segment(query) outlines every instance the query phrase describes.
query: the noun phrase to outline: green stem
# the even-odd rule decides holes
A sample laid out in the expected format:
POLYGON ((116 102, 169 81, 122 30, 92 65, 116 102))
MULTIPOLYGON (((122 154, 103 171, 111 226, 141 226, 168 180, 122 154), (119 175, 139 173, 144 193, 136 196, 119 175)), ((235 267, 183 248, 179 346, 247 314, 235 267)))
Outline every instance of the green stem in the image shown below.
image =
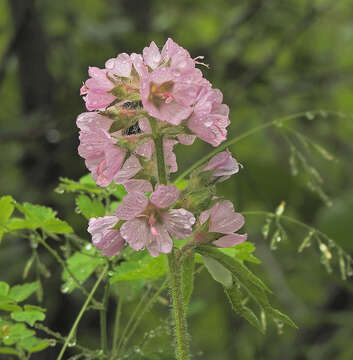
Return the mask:
POLYGON ((182 286, 181 265, 178 260, 177 254, 174 250, 172 253, 168 255, 168 261, 170 273, 170 283, 171 293, 173 308, 173 315, 175 324, 176 346, 176 352, 177 360, 189 360, 190 358, 188 337, 186 315, 184 300, 182 292, 182 286))
POLYGON ((107 309, 109 300, 110 284, 108 280, 107 279, 104 290, 103 303, 103 307, 100 311, 100 318, 101 338, 101 347, 103 351, 104 355, 108 353, 108 349, 107 330, 107 309))
POLYGON ((105 267, 98 279, 94 285, 79 313, 71 329, 61 350, 59 355, 56 360, 61 360, 70 341, 75 333, 76 330, 82 317, 87 309, 87 308, 89 304, 93 298, 93 296, 97 289, 99 285, 107 273, 108 267, 105 267))
MULTIPOLYGON (((220 152, 224 150, 228 147, 244 139, 251 135, 269 127, 274 126, 278 126, 282 122, 288 121, 294 119, 299 118, 308 114, 309 113, 313 115, 320 115, 322 112, 322 110, 317 110, 313 111, 309 111, 301 112, 272 120, 247 131, 240 135, 225 142, 214 150, 209 153, 196 162, 190 167, 175 179, 174 183, 180 181, 190 174, 196 169, 201 166, 207 161, 215 155, 220 152)), ((333 115, 340 116, 339 114, 332 112, 333 115)))
POLYGON ((147 297, 149 293, 149 290, 146 290, 141 298, 139 302, 135 308, 133 313, 132 314, 129 318, 129 320, 123 331, 119 341, 117 349, 117 353, 120 354, 120 350, 125 341, 125 337, 131 325, 137 316, 138 313, 140 308, 141 308, 147 297))
POLYGON ((121 354, 123 354, 128 343, 128 342, 143 318, 144 315, 156 301, 163 290, 167 287, 169 281, 165 280, 159 288, 146 304, 139 315, 138 316, 135 322, 132 326, 130 331, 128 333, 124 340, 124 342, 121 350, 121 354))
POLYGON ((116 314, 114 323, 113 338, 112 354, 115 355, 116 353, 118 342, 119 333, 120 327, 120 322, 122 309, 122 305, 123 301, 122 300, 122 296, 119 296, 117 304, 116 314))
POLYGON ((152 129, 153 137, 155 145, 156 151, 157 164, 158 174, 159 183, 162 184, 167 184, 167 176, 165 164, 163 145, 163 135, 159 134, 158 130, 158 126, 156 120, 150 117, 150 121, 152 129))
MULTIPOLYGON (((75 276, 68 267, 65 262, 56 251, 47 244, 44 238, 40 237, 39 239, 41 244, 48 250, 59 263, 68 274, 68 275, 73 281, 77 287, 81 290, 84 295, 88 296, 89 294, 87 290, 81 285, 75 276)), ((101 308, 101 304, 97 301, 94 299, 92 299, 92 302, 96 308, 101 308)))
MULTIPOLYGON (((174 251, 168 255, 169 273, 170 271, 169 280, 173 310, 173 314, 175 325, 176 349, 176 354, 177 360, 190 360, 189 345, 189 338, 187 330, 186 311, 182 290, 182 279, 181 272, 182 268, 180 262, 179 264, 177 253, 174 251)), ((164 159, 163 135, 159 134, 156 119, 150 119, 155 144, 158 172, 159 184, 167 184, 167 177, 164 159)))

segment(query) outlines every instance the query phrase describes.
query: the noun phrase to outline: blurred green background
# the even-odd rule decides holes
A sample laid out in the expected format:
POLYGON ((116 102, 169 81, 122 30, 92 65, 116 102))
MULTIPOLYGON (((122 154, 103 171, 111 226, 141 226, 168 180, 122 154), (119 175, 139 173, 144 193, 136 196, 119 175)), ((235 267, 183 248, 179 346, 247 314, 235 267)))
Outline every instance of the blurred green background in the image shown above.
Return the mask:
MULTIPOLYGON (((105 60, 123 52, 139 52, 153 40, 161 47, 169 36, 189 50, 192 56, 204 55, 210 69, 202 68, 205 75, 224 95, 224 100, 231 108, 230 138, 275 118, 304 111, 307 115, 286 123, 333 153, 338 161, 326 161, 312 150, 307 153, 308 159, 320 172, 324 181, 322 187, 331 199, 332 206, 327 206, 317 194, 308 188, 306 175, 302 172, 292 177, 289 164, 290 150, 278 129, 271 128, 246 138, 231 148, 234 155, 245 168, 219 187, 220 192, 233 201, 239 211, 262 210, 272 211, 281 201, 286 201, 288 214, 323 230, 333 238, 348 252, 353 252, 353 168, 352 164, 353 146, 353 4, 352 0, 246 0, 175 0, 64 0, 60 1, 32 0, 0 0, 0 194, 10 194, 16 199, 55 207, 62 218, 70 222, 79 233, 87 237, 85 220, 74 212, 73 196, 54 193, 59 176, 77 179, 86 173, 84 162, 77 154, 78 136, 74 118, 85 109, 78 92, 90 65, 103 67, 105 60), (324 110, 323 114, 312 116, 309 110, 324 110), (345 114, 339 117, 329 111, 345 114)), ((209 360, 305 360, 353 360, 353 286, 351 280, 341 281, 337 266, 331 275, 321 266, 319 252, 311 248, 298 255, 297 249, 306 232, 293 226, 289 227, 289 238, 281 244, 276 252, 270 251, 268 242, 259 235, 264 218, 247 216, 247 230, 262 264, 251 267, 274 289, 279 306, 297 322, 299 330, 286 329, 280 336, 272 326, 264 337, 242 320, 232 314, 222 289, 204 272, 198 277, 189 319, 194 358, 209 360)), ((66 334, 83 300, 79 294, 69 297, 60 293, 60 270, 47 254, 42 253, 54 276, 45 283, 45 304, 49 308, 48 325, 66 334)), ((12 239, 2 244, 0 250, 0 279, 13 283, 21 282, 23 267, 30 253, 29 244, 23 240, 12 239)), ((198 142, 191 147, 177 148, 180 169, 185 169, 212 149, 204 143, 198 142)), ((79 335, 86 344, 97 342, 97 318, 89 315, 82 324, 79 335)), ((141 327, 140 337, 148 329, 158 326, 160 318, 166 317, 168 308, 161 306, 150 313, 141 327)), ((168 349, 167 338, 157 336, 154 347, 168 349)), ((32 359, 54 359, 57 350, 53 347, 47 355, 37 354, 32 359)))

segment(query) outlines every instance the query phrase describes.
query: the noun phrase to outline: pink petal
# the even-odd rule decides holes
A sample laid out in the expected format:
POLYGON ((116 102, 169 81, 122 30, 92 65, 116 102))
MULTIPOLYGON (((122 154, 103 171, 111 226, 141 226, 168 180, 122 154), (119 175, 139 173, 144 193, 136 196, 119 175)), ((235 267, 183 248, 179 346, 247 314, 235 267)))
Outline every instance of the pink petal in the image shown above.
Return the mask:
POLYGON ((149 47, 145 47, 143 50, 143 56, 145 64, 149 66, 150 68, 154 69, 160 64, 161 60, 161 55, 159 50, 157 46, 154 41, 152 41, 149 47))
POLYGON ((152 193, 150 197, 150 201, 156 206, 160 208, 165 208, 169 207, 176 202, 180 195, 180 193, 177 187, 173 185, 167 185, 159 184, 161 185, 157 185, 156 190, 152 193))
POLYGON ((108 70, 112 73, 120 77, 130 77, 132 66, 132 62, 129 55, 125 53, 121 53, 114 59, 110 59, 106 62, 105 66, 107 70, 108 70))
POLYGON ((217 239, 211 243, 219 247, 224 248, 232 247, 243 242, 247 240, 247 234, 230 234, 217 239))
POLYGON ((151 241, 150 239, 152 235, 151 235, 147 219, 143 218, 135 218, 130 220, 123 224, 120 230, 121 235, 130 246, 133 249, 137 251, 143 249, 145 246, 147 241, 151 241))
POLYGON ((155 257, 159 255, 159 253, 170 253, 172 250, 173 246, 173 242, 168 233, 162 224, 156 224, 155 227, 157 231, 158 235, 151 235, 146 243, 146 247, 149 252, 150 252, 151 256, 155 257))
POLYGON ((116 184, 123 184, 137 174, 141 169, 142 168, 138 159, 133 155, 131 155, 125 162, 124 164, 113 180, 116 184))
POLYGON ((241 214, 234 211, 234 207, 232 203, 227 200, 219 202, 212 207, 210 216, 209 231, 212 232, 216 232, 226 234, 231 234, 240 229, 244 224, 244 218, 241 214))
POLYGON ((140 77, 146 76, 148 75, 148 71, 143 61, 142 55, 134 53, 133 52, 130 56, 131 59, 134 67, 136 70, 136 71, 140 77))
POLYGON ((79 129, 83 131, 91 131, 96 128, 100 128, 103 130, 109 131, 110 128, 113 122, 112 120, 99 114, 95 112, 86 112, 81 114, 77 117, 76 124, 79 129))
POLYGON ((164 152, 165 164, 169 172, 169 173, 173 173, 177 171, 178 169, 177 161, 176 160, 176 156, 173 151, 174 146, 178 143, 176 140, 168 139, 164 139, 163 144, 164 152))
POLYGON ((185 134, 181 134, 177 136, 178 141, 182 144, 185 145, 192 145, 194 142, 196 137, 195 135, 185 134))
POLYGON ((119 230, 114 230, 110 229, 120 220, 114 216, 106 216, 99 218, 91 218, 89 221, 88 231, 92 236, 92 241, 94 246, 101 251, 102 255, 111 256, 118 254, 123 246, 125 242, 121 236, 119 230))
POLYGON ((139 155, 149 159, 152 157, 154 150, 154 144, 153 140, 149 140, 151 141, 148 141, 139 146, 135 149, 135 153, 139 155))
POLYGON ((239 167, 238 163, 235 158, 234 159, 229 151, 223 151, 216 155, 212 158, 204 169, 204 171, 214 170, 213 172, 213 176, 216 177, 220 177, 225 176, 227 177, 238 172, 239 171, 239 167))
POLYGON ((143 194, 151 192, 153 189, 151 183, 146 180, 140 179, 134 179, 127 181, 124 185, 127 192, 136 192, 143 193, 143 194))
POLYGON ((163 222, 168 231, 174 238, 179 239, 184 239, 188 237, 192 232, 192 227, 195 222, 195 218, 192 213, 184 209, 172 209, 163 214, 163 222))
POLYGON ((121 205, 115 210, 115 214, 119 219, 126 220, 130 220, 143 212, 147 207, 148 203, 148 199, 142 193, 136 192, 132 192, 134 193, 129 193, 125 196, 121 205))

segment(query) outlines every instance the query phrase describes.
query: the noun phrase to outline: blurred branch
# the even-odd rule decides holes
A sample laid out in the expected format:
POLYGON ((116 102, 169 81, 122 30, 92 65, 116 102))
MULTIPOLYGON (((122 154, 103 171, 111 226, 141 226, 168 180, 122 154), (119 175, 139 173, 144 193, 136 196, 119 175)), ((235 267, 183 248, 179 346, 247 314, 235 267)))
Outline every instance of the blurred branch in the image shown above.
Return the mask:
POLYGON ((257 78, 261 77, 273 64, 275 64, 282 51, 289 46, 305 31, 323 14, 330 10, 335 5, 330 5, 321 9, 311 8, 303 18, 299 20, 295 26, 286 32, 282 38, 279 42, 277 47, 272 53, 262 64, 255 68, 245 73, 240 82, 243 87, 247 86, 254 82, 257 78))
POLYGON ((6 50, 5 51, 3 56, 0 62, 0 86, 5 77, 6 69, 11 58, 14 54, 16 50, 22 33, 24 29, 29 16, 29 10, 32 0, 27 0, 29 1, 24 2, 24 9, 22 13, 21 17, 18 21, 13 35, 6 50))

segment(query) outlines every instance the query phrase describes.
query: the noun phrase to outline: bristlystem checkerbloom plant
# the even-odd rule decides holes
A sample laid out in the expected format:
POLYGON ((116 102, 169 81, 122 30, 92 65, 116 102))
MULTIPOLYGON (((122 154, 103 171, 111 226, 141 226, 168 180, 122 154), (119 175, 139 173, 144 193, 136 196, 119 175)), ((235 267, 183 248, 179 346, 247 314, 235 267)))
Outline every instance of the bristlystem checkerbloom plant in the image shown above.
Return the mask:
POLYGON ((80 131, 79 153, 85 160, 87 166, 98 186, 107 186, 112 182, 124 185, 128 193, 113 215, 90 219, 88 231, 92 234, 93 244, 106 256, 118 255, 126 245, 137 251, 146 248, 154 258, 161 253, 169 254, 170 274, 176 330, 177 352, 178 359, 188 359, 189 355, 184 303, 181 280, 181 252, 176 245, 177 239, 188 239, 186 248, 203 244, 209 244, 221 247, 232 247, 246 240, 246 234, 233 234, 244 225, 244 220, 229 201, 223 201, 216 196, 214 184, 227 178, 239 170, 238 164, 228 150, 216 155, 200 173, 194 175, 190 184, 181 191, 174 185, 170 184, 169 175, 179 168, 172 148, 179 143, 186 145, 192 144, 196 137, 216 147, 227 139, 227 127, 230 123, 228 106, 222 103, 223 97, 221 91, 214 88, 197 67, 199 57, 193 59, 187 50, 176 44, 172 39, 168 39, 161 51, 153 41, 141 54, 121 54, 107 61, 104 69, 89 67, 90 77, 81 88, 87 108, 91 112, 81 114, 76 121, 80 131))

